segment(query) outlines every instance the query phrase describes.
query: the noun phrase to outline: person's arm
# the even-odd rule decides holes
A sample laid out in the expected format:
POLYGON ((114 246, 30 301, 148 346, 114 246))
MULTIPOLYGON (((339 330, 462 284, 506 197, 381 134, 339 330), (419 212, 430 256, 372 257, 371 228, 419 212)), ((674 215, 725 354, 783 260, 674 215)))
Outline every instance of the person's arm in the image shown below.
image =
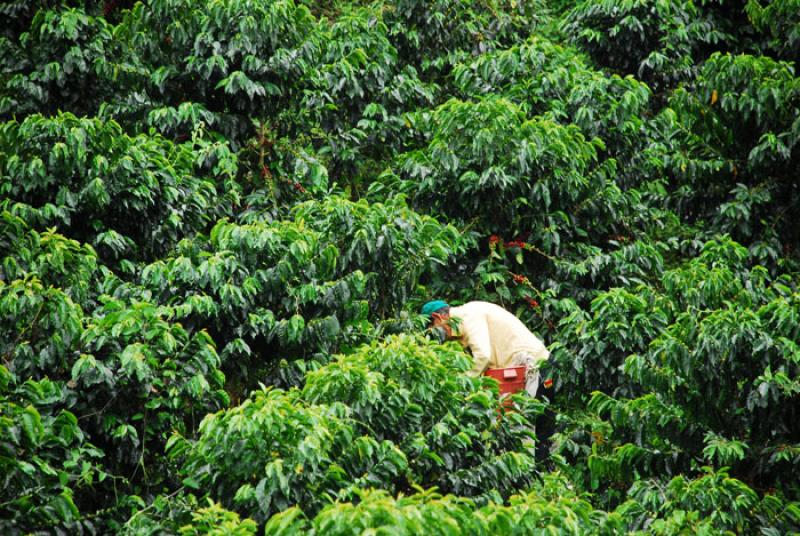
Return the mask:
POLYGON ((478 377, 485 371, 489 364, 491 356, 491 345, 488 324, 484 317, 468 319, 463 320, 460 327, 460 331, 466 340, 466 345, 470 348, 473 358, 473 368, 465 374, 469 376, 474 377, 478 377))

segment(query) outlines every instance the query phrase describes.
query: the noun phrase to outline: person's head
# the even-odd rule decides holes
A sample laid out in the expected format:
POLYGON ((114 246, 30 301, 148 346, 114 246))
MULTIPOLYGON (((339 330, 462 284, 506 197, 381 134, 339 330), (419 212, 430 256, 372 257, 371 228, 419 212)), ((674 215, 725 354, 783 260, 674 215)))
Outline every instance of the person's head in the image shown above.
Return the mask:
POLYGON ((441 300, 434 300, 426 303, 422 308, 421 313, 429 318, 427 328, 432 330, 439 329, 444 333, 446 339, 450 339, 454 337, 450 322, 450 306, 445 302, 441 300))

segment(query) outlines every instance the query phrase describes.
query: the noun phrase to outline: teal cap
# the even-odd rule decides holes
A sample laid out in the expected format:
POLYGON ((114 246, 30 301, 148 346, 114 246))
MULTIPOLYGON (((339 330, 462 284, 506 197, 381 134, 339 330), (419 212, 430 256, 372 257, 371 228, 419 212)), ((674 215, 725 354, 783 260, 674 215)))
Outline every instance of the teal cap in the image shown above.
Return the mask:
POLYGON ((424 304, 421 310, 421 314, 428 316, 432 315, 431 314, 449 306, 445 301, 439 300, 433 300, 435 301, 430 301, 424 304))

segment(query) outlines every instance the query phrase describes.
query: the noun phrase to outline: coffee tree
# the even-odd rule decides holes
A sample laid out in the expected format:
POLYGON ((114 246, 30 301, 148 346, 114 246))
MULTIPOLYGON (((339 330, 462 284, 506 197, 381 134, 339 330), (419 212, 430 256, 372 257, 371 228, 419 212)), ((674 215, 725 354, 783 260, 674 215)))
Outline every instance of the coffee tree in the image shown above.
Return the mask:
POLYGON ((540 231, 539 242, 547 251, 559 251, 562 239, 559 227, 570 229, 570 215, 563 209, 577 205, 607 181, 614 163, 598 166, 598 149, 603 145, 599 139, 587 140, 574 125, 565 127, 546 117, 528 119, 521 108, 504 98, 491 97, 477 102, 450 100, 430 113, 420 114, 416 128, 427 133, 429 140, 423 148, 402 155, 400 164, 406 179, 398 187, 410 189, 418 204, 427 204, 456 218, 478 217, 486 229, 496 232, 517 233, 534 228, 540 231), (541 207, 534 213, 529 207, 541 207))
MULTIPOLYGON (((593 480, 608 475, 625 482, 642 475, 675 475, 703 462, 746 469, 747 479, 782 480, 788 469, 798 463, 793 406, 787 402, 797 391, 797 365, 793 340, 796 331, 795 288, 786 275, 773 279, 762 266, 749 266, 747 249, 729 240, 707 243, 699 256, 682 267, 664 273, 662 288, 639 287, 635 294, 610 291, 594 300, 592 318, 576 316, 569 322, 603 322, 605 338, 592 340, 581 335, 575 342, 576 354, 556 352, 556 358, 571 362, 571 373, 563 378, 562 389, 574 382, 592 382, 597 390, 587 406, 593 417, 607 420, 607 424, 575 421, 573 434, 562 442, 562 448, 574 455, 587 452, 593 480), (591 451, 579 449, 574 440, 588 437, 577 432, 591 423, 589 437, 597 433, 591 451), (599 385, 586 372, 600 369, 606 378, 619 377, 599 385), (621 317, 635 319, 617 332, 621 317)), ((602 331, 589 328, 584 333, 602 331)))
POLYGON ((101 461, 103 452, 88 442, 75 414, 60 407, 69 396, 69 391, 63 383, 46 380, 20 383, 6 367, 0 365, 0 406, 2 410, 1 422, 3 483, 2 504, 3 519, 0 523, 4 531, 12 532, 24 527, 29 529, 61 526, 74 527, 81 516, 78 504, 91 496, 94 482, 108 478, 101 461))
POLYGON ((304 91, 303 106, 313 113, 324 136, 320 151, 321 155, 329 155, 332 175, 357 191, 362 186, 360 176, 365 174, 364 181, 371 179, 368 174, 375 171, 376 164, 399 149, 407 131, 403 113, 434 102, 435 86, 421 82, 414 66, 403 64, 393 43, 381 9, 375 8, 363 8, 341 14, 328 32, 319 35, 323 52, 319 65, 308 73, 307 87, 304 91))
POLYGON ((492 489, 505 494, 534 476, 531 442, 534 436, 529 425, 543 409, 530 404, 522 406, 519 413, 510 414, 497 423, 497 399, 470 381, 457 382, 450 374, 451 369, 466 371, 469 364, 459 352, 430 349, 407 337, 397 337, 380 344, 364 348, 308 374, 302 398, 317 403, 345 403, 350 407, 361 431, 376 438, 392 440, 404 452, 409 464, 412 482, 426 486, 435 485, 442 490, 470 496, 484 495, 483 490, 492 489))
POLYGON ((392 487, 392 481, 401 477, 407 463, 402 453, 389 442, 376 440, 368 436, 357 436, 345 406, 338 404, 320 406, 311 404, 303 406, 296 391, 285 393, 279 390, 262 390, 240 406, 206 418, 200 426, 200 435, 197 441, 190 443, 176 435, 167 447, 172 457, 185 456, 182 472, 186 476, 184 482, 189 487, 204 488, 214 496, 247 512, 262 521, 276 513, 301 502, 310 512, 337 496, 348 497, 353 487, 382 483, 392 487), (232 458, 227 454, 232 445, 241 445, 248 455, 232 458))
POLYGON ((32 115, 21 123, 9 120, 0 131, 0 168, 2 172, 3 209, 19 216, 38 228, 53 227, 79 240, 90 243, 109 260, 147 258, 162 254, 183 237, 204 229, 213 219, 225 213, 226 181, 236 169, 231 155, 209 153, 206 147, 189 143, 176 146, 162 137, 143 134, 132 137, 125 134, 117 122, 75 117, 72 113, 50 117, 32 115))
POLYGON ((677 116, 668 116, 667 121, 677 120, 680 126, 670 127, 685 133, 684 152, 672 152, 664 159, 687 188, 685 209, 704 217, 713 218, 718 230, 734 234, 737 239, 751 241, 764 259, 778 256, 776 232, 788 243, 796 244, 797 234, 785 223, 795 217, 794 200, 797 194, 787 179, 797 168, 798 102, 800 95, 800 82, 791 65, 761 57, 714 54, 707 60, 694 83, 694 89, 675 92, 672 108, 677 116), (699 183, 703 182, 705 202, 692 202, 691 193, 699 183), (772 223, 763 225, 765 214, 774 212, 781 214, 772 223))
POLYGON ((606 150, 615 152, 635 140, 634 134, 642 128, 642 112, 646 109, 650 94, 649 88, 632 77, 609 76, 600 71, 591 68, 576 50, 534 35, 522 44, 505 49, 480 55, 470 62, 458 65, 454 70, 454 77, 460 90, 471 97, 500 93, 519 105, 530 115, 550 113, 556 119, 565 123, 578 125, 587 138, 599 137, 606 143, 606 150))
POLYGON ((55 114, 59 109, 79 113, 96 113, 101 103, 114 99, 114 90, 122 80, 133 85, 142 76, 135 66, 120 60, 121 50, 115 39, 115 28, 104 19, 79 7, 59 9, 42 9, 36 13, 26 31, 6 41, 6 50, 1 61, 5 75, 0 92, 0 115, 39 113, 55 114))
POLYGON ((275 119, 280 109, 289 103, 298 90, 295 82, 318 57, 320 44, 315 37, 316 21, 306 6, 296 4, 291 0, 275 2, 253 1, 204 2, 200 3, 179 0, 137 3, 126 15, 120 26, 125 33, 134 57, 143 63, 147 73, 147 80, 140 98, 127 100, 115 112, 136 118, 160 106, 177 107, 184 102, 196 102, 213 115, 213 120, 232 141, 241 142, 244 136, 253 132, 249 115, 275 119))
POLYGON ((599 2, 578 2, 564 20, 563 29, 573 41, 585 47, 599 63, 625 73, 635 74, 653 83, 658 87, 672 85, 692 75, 695 61, 694 55, 702 48, 716 45, 729 37, 715 26, 711 17, 691 1, 680 2, 605 0, 599 2))
POLYGON ((419 534, 791 534, 800 531, 798 380, 800 237, 797 231, 800 110, 796 0, 717 2, 629 0, 377 0, 102 0, 9 0, 0 5, 0 528, 2 534, 419 534), (471 357, 457 343, 437 344, 423 336, 420 306, 431 299, 495 301, 519 317, 551 350, 536 400, 521 394, 502 400, 494 379, 466 377, 471 357))

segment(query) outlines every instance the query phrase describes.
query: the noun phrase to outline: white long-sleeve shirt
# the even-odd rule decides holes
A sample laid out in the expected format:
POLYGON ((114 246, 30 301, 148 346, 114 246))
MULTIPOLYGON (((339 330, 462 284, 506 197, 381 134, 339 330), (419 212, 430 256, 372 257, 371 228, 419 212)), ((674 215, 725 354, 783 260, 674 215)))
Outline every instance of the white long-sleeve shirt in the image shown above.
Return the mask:
POLYGON ((549 358, 550 353, 542 341, 530 332, 516 316, 497 305, 488 302, 474 301, 458 307, 451 307, 450 316, 460 322, 457 328, 462 346, 470 349, 473 356, 474 368, 466 374, 479 377, 487 368, 504 368, 512 366, 512 357, 519 352, 527 352, 534 356, 537 366, 549 358))

